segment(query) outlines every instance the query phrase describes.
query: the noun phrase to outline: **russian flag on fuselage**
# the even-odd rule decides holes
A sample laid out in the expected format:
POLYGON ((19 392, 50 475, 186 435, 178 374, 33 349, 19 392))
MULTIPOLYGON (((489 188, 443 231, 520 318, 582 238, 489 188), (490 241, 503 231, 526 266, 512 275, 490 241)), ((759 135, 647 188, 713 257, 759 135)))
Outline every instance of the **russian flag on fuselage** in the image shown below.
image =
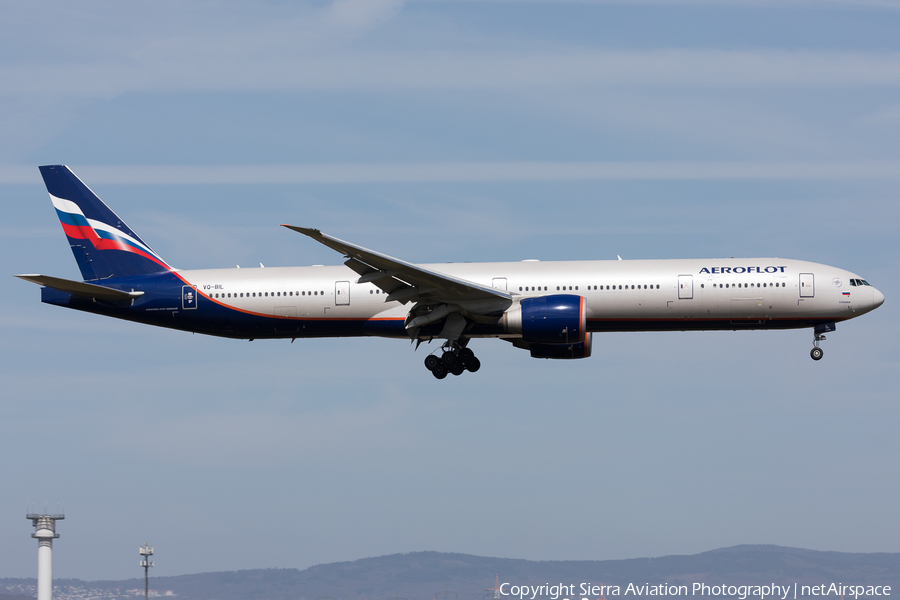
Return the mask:
POLYGON ((53 204, 85 281, 155 273, 172 270, 170 266, 157 254, 110 209, 65 165, 39 167, 53 204))

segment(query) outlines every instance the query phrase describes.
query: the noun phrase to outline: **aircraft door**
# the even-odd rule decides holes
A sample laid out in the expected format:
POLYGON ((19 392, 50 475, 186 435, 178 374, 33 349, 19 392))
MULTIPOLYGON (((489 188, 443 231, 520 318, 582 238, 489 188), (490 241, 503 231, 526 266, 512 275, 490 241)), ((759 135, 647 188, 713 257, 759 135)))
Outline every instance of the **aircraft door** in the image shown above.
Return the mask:
POLYGON ((678 299, 693 299, 693 290, 692 275, 678 275, 678 299))
POLYGON ((335 305, 350 305, 350 281, 339 281, 335 283, 335 305))
POLYGON ((197 309, 197 296, 196 287, 187 285, 188 286, 183 286, 182 293, 182 309, 188 310, 189 309, 197 309))
POLYGON ((500 278, 492 278, 492 288, 500 290, 507 291, 507 278, 504 277, 500 278))
POLYGON ((799 275, 800 281, 800 297, 803 298, 807 297, 810 298, 814 297, 815 292, 814 283, 814 274, 810 273, 802 273, 799 275))

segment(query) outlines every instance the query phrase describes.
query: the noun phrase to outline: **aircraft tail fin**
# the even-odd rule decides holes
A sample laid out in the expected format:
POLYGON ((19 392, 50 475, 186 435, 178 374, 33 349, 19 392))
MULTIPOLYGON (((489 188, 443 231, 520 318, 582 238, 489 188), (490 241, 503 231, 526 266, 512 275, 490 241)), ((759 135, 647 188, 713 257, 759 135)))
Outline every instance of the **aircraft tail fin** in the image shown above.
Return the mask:
POLYGON ((134 232, 95 194, 65 165, 39 166, 46 186, 85 282, 115 277, 122 277, 172 271, 171 267, 134 232))

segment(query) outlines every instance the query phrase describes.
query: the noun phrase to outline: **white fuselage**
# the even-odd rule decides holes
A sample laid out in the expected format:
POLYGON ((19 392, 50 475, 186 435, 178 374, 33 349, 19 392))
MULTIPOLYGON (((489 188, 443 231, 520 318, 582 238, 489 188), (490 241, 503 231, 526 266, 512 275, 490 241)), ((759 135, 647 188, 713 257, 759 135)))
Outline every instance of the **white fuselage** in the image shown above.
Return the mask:
MULTIPOLYGON (((429 270, 503 290, 521 298, 562 293, 581 295, 586 299, 589 330, 723 329, 734 322, 752 328, 781 328, 811 326, 806 319, 840 321, 868 312, 883 303, 883 295, 870 285, 851 285, 859 276, 843 269, 805 261, 774 258, 738 259, 723 259, 520 262, 510 263, 452 263, 420 265, 429 270)), ((317 266, 179 271, 180 276, 213 302, 249 314, 321 320, 405 320, 409 305, 385 301, 386 295, 372 283, 356 283, 360 276, 345 266, 317 266)))

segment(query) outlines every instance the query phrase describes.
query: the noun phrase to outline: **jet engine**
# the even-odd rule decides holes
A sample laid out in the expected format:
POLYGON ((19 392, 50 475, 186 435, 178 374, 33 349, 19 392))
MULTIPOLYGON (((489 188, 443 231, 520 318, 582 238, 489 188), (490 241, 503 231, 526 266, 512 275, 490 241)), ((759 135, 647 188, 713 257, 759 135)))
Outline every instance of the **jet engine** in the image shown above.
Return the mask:
POLYGON ((558 294, 523 299, 504 313, 501 323, 507 332, 522 335, 512 343, 518 347, 529 349, 534 358, 583 358, 590 356, 591 346, 590 336, 587 332, 586 305, 583 297, 578 295, 558 294))
POLYGON ((584 341, 571 344, 528 344, 528 348, 533 358, 559 359, 575 359, 591 357, 592 333, 586 332, 584 341))

